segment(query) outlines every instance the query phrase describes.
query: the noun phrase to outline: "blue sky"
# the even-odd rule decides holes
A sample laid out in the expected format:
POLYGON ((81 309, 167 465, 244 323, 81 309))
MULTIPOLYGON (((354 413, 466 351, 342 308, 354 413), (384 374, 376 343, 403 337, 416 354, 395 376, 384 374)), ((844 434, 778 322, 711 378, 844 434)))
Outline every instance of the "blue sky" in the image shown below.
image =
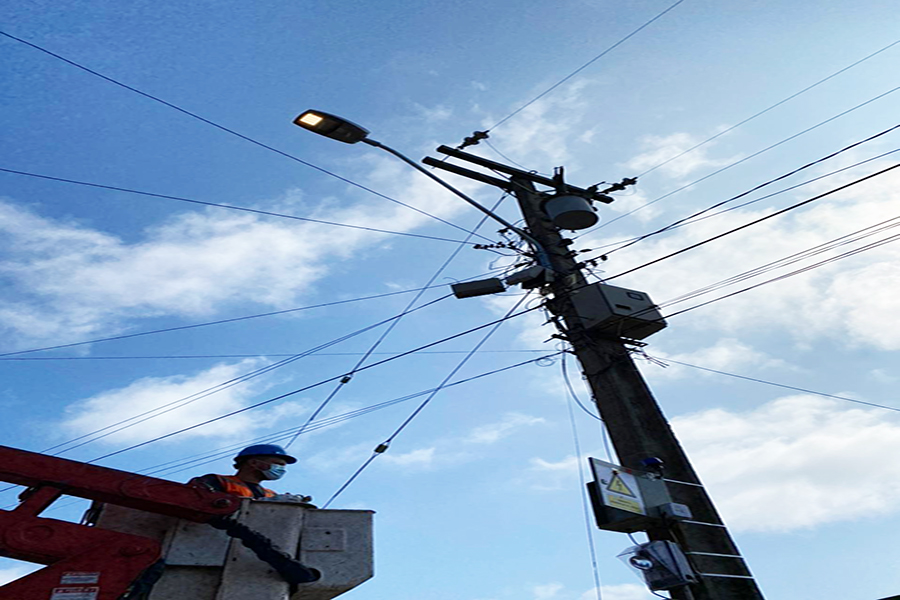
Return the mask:
MULTIPOLYGON (((0 172, 1 354, 423 288, 467 234, 3 36, 2 169, 438 238, 426 239, 327 226, 0 172)), ((670 6, 672 2, 568 0, 547 4, 506 2, 254 3, 250 2, 28 2, 6 9, 2 30, 285 153, 470 230, 482 215, 383 152, 319 138, 290 124, 294 116, 310 106, 345 116, 370 128, 373 137, 418 158, 496 123, 670 6)), ((896 412, 850 400, 900 408, 896 393, 900 325, 896 325, 899 246, 887 244, 670 318, 670 328, 648 339, 647 355, 675 360, 666 369, 642 360, 641 367, 769 599, 878 598, 898 593, 900 552, 889 533, 898 527, 900 424, 896 412), (831 398, 692 369, 680 362, 838 396, 831 398)), ((600 212, 606 224, 578 238, 577 249, 594 249, 655 230, 898 124, 897 44, 670 163, 659 164, 897 41, 895 3, 832 1, 723 3, 685 0, 651 25, 491 132, 493 147, 527 168, 546 173, 561 164, 575 186, 651 172, 600 212), (693 184, 625 218, 612 220, 688 184, 693 184)), ((346 595, 347 599, 582 600, 596 598, 567 402, 558 358, 550 365, 529 364, 441 391, 334 505, 376 510, 376 578, 346 595)), ((3 444, 39 451, 188 396, 395 316, 415 297, 407 293, 277 315, 0 358, 3 444)), ((612 282, 648 292, 667 314, 892 236, 890 229, 706 296, 666 308, 667 301, 898 215, 898 178, 891 172, 612 282)), ((386 328, 382 326, 229 388, 61 454, 89 460, 350 371, 386 328)), ((895 164, 897 153, 850 167, 899 147, 894 131, 742 199, 748 201, 848 166, 843 172, 612 253, 596 272, 606 278, 895 164)), ((420 397, 304 434, 291 448, 301 459, 278 489, 312 495, 323 503, 414 409, 420 397)), ((330 383, 99 462, 137 471, 300 426, 334 387, 330 383)), ((483 330, 359 373, 336 394, 321 416, 336 416, 432 388, 445 379, 484 334, 483 330)), ((511 295, 469 300, 442 299, 401 319, 376 352, 404 352, 500 318, 522 297, 511 295)), ((455 376, 463 379, 558 351, 543 320, 533 313, 505 323, 455 376)), ((614 556, 631 543, 623 535, 594 531, 604 600, 647 600, 650 596, 614 556)), ((435 277, 435 286, 504 270, 511 259, 466 247, 435 277)), ((575 410, 582 454, 606 458, 598 422, 575 410)), ((178 480, 230 467, 223 459, 157 473, 178 480)), ((487 206, 500 200, 500 191, 453 177, 454 182, 487 206)), ((76 519, 84 505, 62 501, 53 516, 76 519)), ((1 561, 0 581, 24 572, 22 563, 1 561)), ((425 291, 416 306, 445 297, 447 286, 425 291)), ((520 218, 508 197, 497 211, 511 221, 520 218)), ((497 227, 487 222, 478 232, 495 240, 497 227)), ((505 162, 484 144, 472 151, 505 162)), ((588 398, 570 361, 576 389, 588 398)))

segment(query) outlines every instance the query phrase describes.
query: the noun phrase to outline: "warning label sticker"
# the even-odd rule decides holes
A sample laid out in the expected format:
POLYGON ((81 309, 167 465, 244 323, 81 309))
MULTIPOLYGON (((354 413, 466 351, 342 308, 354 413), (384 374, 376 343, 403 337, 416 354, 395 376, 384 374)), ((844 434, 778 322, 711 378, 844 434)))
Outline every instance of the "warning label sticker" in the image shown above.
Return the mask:
POLYGON ((610 507, 642 515, 647 515, 643 499, 635 476, 626 469, 595 459, 591 459, 592 468, 601 493, 603 504, 610 507))
POLYGON ((98 598, 100 587, 59 587, 53 589, 49 600, 95 600, 98 598))
POLYGON ((99 582, 100 572, 63 572, 60 582, 61 585, 74 585, 95 584, 99 582))

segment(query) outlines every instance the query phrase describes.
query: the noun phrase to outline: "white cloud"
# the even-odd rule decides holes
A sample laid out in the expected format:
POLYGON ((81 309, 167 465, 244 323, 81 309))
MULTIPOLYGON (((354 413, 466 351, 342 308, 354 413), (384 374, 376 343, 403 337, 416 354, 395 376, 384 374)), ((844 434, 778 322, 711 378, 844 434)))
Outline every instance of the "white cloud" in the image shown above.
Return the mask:
MULTIPOLYGON (((762 333, 776 333, 800 346, 825 339, 885 350, 900 350, 900 321, 883 317, 900 312, 900 297, 894 291, 900 284, 900 242, 869 250, 863 253, 701 308, 673 318, 669 325, 724 336, 742 337, 762 333)), ((660 304, 747 270, 807 249, 871 225, 895 214, 900 196, 900 176, 889 174, 812 204, 808 208, 780 216, 612 282, 616 285, 645 290, 660 304)), ((611 276, 771 213, 771 209, 756 210, 742 209, 658 236, 612 255, 605 267, 611 276)), ((698 298, 663 308, 666 315, 813 263, 894 233, 889 230, 874 238, 856 243, 698 298)), ((589 236, 582 241, 587 248, 602 242, 589 236)), ((867 165, 867 173, 884 167, 887 163, 867 165)), ((786 206, 796 199, 779 199, 779 206, 786 206)), ((814 192, 806 189, 799 198, 811 197, 814 192)))
MULTIPOLYGON (((235 364, 221 364, 189 376, 153 377, 142 378, 124 387, 110 390, 76 402, 68 407, 59 428, 67 435, 83 435, 146 412, 161 409, 155 417, 128 428, 115 432, 102 439, 103 443, 116 445, 140 442, 182 428, 185 424, 201 422, 245 406, 264 388, 256 380, 226 388, 219 392, 183 405, 172 412, 162 412, 164 406, 220 385, 254 369, 260 365, 259 361, 246 360, 235 364)), ((241 414, 180 434, 178 440, 196 437, 233 439, 238 436, 251 435, 270 421, 267 415, 296 416, 305 411, 298 405, 273 407, 272 412, 263 411, 241 414)))
POLYGON ((533 588, 534 600, 551 600, 558 597, 559 592, 564 588, 563 584, 556 582, 547 584, 538 585, 533 588))
MULTIPOLYGON (((676 156, 702 142, 703 138, 682 132, 662 136, 649 135, 641 138, 640 142, 643 147, 643 152, 627 161, 624 165, 630 169, 639 172, 652 168, 676 156)), ((658 169, 671 178, 683 178, 703 168, 714 168, 724 166, 736 160, 740 157, 716 158, 711 158, 708 153, 715 144, 708 144, 672 160, 658 169)))
POLYGON ((713 497, 726 522, 736 531, 787 531, 818 526, 825 523, 852 520, 896 512, 900 499, 900 463, 892 459, 900 450, 900 418, 882 409, 856 408, 830 400, 803 395, 782 398, 746 412, 715 409, 672 419, 672 425, 713 497))
MULTIPOLYGON (((618 585, 602 585, 600 591, 602 600, 654 600, 656 597, 649 592, 645 586, 636 584, 620 584, 618 585)), ((595 588, 585 592, 581 595, 580 600, 595 600, 599 597, 595 588)))
MULTIPOLYGON (((133 242, 79 223, 43 217, 20 205, 0 199, 0 250, 5 256, 0 275, 9 292, 0 303, 0 331, 21 343, 48 340, 60 343, 119 332, 132 319, 170 315, 189 318, 208 317, 229 306, 252 303, 275 309, 295 306, 301 297, 317 290, 317 284, 337 264, 356 255, 361 248, 389 243, 391 237, 380 234, 216 209, 176 214, 138 234, 133 242)), ((391 157, 370 156, 355 162, 364 171, 363 182, 418 208, 445 219, 470 208, 391 157)), ((383 199, 363 195, 359 201, 338 206, 332 199, 311 207, 296 189, 262 206, 296 206, 295 213, 335 221, 397 231, 408 231, 431 221, 429 217, 383 199)), ((478 185, 462 183, 464 189, 478 185)))
POLYGON ((416 449, 405 453, 392 454, 388 453, 383 456, 382 460, 385 464, 407 468, 425 469, 431 467, 434 461, 436 448, 434 447, 416 449))
MULTIPOLYGON (((654 357, 658 358, 665 363, 667 358, 677 361, 713 369, 726 371, 753 368, 778 368, 783 369, 790 368, 786 362, 780 359, 776 359, 734 338, 722 338, 713 345, 690 352, 684 353, 668 353, 664 351, 655 351, 650 354, 654 357)), ((690 376, 712 376, 712 374, 682 366, 673 362, 666 368, 653 368, 653 375, 672 379, 690 376)))
POLYGON ((498 422, 477 427, 471 431, 469 435, 464 439, 464 442, 476 444, 492 444, 512 434, 523 427, 544 423, 545 419, 526 415, 518 413, 508 413, 498 422))

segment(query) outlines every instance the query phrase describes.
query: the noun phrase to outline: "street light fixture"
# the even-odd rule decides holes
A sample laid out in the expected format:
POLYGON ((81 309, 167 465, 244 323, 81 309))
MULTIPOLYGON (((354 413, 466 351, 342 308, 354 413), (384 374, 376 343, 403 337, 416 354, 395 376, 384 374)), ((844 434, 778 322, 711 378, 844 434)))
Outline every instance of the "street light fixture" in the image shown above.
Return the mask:
POLYGON ((539 263, 544 267, 552 271, 547 253, 540 244, 524 231, 494 213, 448 183, 406 156, 390 147, 368 137, 369 131, 362 127, 341 117, 315 110, 307 110, 294 119, 294 124, 313 132, 335 140, 350 144, 361 142, 384 150, 397 157, 455 194, 508 229, 516 233, 528 242, 534 249, 539 263))

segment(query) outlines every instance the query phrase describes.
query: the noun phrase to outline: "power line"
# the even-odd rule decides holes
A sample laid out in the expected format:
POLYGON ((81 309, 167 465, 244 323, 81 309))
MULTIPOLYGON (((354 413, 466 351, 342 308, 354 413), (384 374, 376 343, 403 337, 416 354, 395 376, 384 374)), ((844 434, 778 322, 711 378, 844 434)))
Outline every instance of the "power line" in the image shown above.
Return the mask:
POLYGON ((448 295, 422 305, 414 309, 409 309, 399 314, 337 338, 280 361, 243 374, 195 393, 93 431, 54 446, 43 451, 47 452, 100 433, 100 435, 59 451, 55 454, 67 452, 132 427, 200 400, 302 359, 321 350, 338 344, 388 323, 395 322, 407 314, 427 307, 448 298, 453 296, 448 295))
MULTIPOLYGON (((378 456, 386 451, 392 442, 422 411, 433 399, 440 390, 444 389, 450 380, 471 358, 480 348, 499 328, 505 321, 520 313, 514 313, 524 302, 529 295, 525 295, 510 309, 502 319, 495 321, 492 327, 482 338, 450 372, 443 380, 409 416, 395 429, 393 433, 373 450, 372 454, 329 499, 322 507, 327 508, 378 456)), ((522 312, 534 310, 540 306, 527 310, 522 312)))
POLYGON ((704 181, 729 169, 745 162, 794 139, 880 99, 899 90, 900 85, 883 93, 801 131, 736 161, 667 193, 612 219, 601 224, 590 231, 596 231, 612 224, 677 193, 704 181))
MULTIPOLYGON (((337 375, 268 399, 177 430, 113 452, 98 457, 88 462, 95 462, 101 460, 178 435, 185 432, 228 418, 309 390, 338 380, 344 375, 337 375)), ((541 307, 537 306, 514 313, 501 318, 440 339, 407 351, 361 367, 359 371, 368 370, 416 353, 420 351, 495 325, 537 310, 541 307)))
MULTIPOLYGON (((714 213, 705 215, 686 222, 669 226, 668 230, 678 229, 748 206, 827 178, 899 152, 900 148, 896 148, 871 157, 787 187, 714 213)), ((636 236, 606 244, 599 245, 594 248, 582 250, 581 252, 599 251, 608 248, 621 246, 641 239, 645 236, 636 236)))
POLYGON ((900 164, 896 164, 833 189, 770 214, 702 241, 642 264, 610 277, 604 278, 608 281, 623 276, 681 254, 762 222, 781 215, 815 201, 896 169, 900 164))
POLYGON ((682 3, 685 0, 679 0, 636 29, 569 74, 529 101, 502 119, 486 131, 492 131, 512 118, 542 98, 550 93, 619 46, 653 23, 682 3))
POLYGON ((820 396, 887 410, 891 411, 900 412, 900 408, 884 405, 826 393, 813 390, 765 380, 695 365, 665 357, 656 359, 664 362, 668 362, 704 371, 772 386, 816 395, 820 396))
POLYGON ((327 307, 356 302, 387 297, 443 287, 448 284, 442 284, 424 288, 410 289, 343 300, 329 302, 288 309, 213 321, 173 327, 119 335, 57 345, 10 352, 0 353, 0 358, 43 351, 69 348, 84 345, 131 338, 222 324, 291 313, 301 311, 327 307))
MULTIPOLYGON (((382 198, 467 233, 473 233, 466 229, 420 209, 395 199, 298 157, 252 138, 186 109, 110 77, 34 43, 0 30, 1 35, 37 50, 77 68, 146 98, 157 102, 225 132, 313 169, 382 198)), ((490 241, 488 238, 481 238, 490 241)))
POLYGON ((461 241, 435 236, 395 231, 343 223, 310 218, 263 210, 198 200, 179 196, 167 195, 121 187, 76 180, 11 169, 0 167, 0 171, 13 174, 53 181, 150 197, 177 201, 250 213, 302 221, 313 223, 379 233, 447 242, 462 243, 461 241))
MULTIPOLYGON (((397 319, 388 326, 357 362, 353 368, 341 379, 332 391, 311 414, 304 425, 298 430, 296 434, 287 441, 284 448, 289 448, 303 432, 306 426, 310 424, 352 378, 358 370, 369 358, 392 332, 401 320, 397 319)), ((428 280, 423 288, 406 306, 405 311, 410 311, 426 291, 458 255, 466 244, 460 243, 428 280)), ((489 212, 495 212, 507 195, 505 191, 489 212)), ((477 232, 489 218, 486 213, 477 224, 473 231, 477 232)), ((470 240, 471 235, 466 238, 466 243, 470 240)))
POLYGON ((665 315, 667 319, 672 317, 737 295, 757 288, 767 284, 776 282, 811 270, 825 265, 881 246, 896 241, 900 240, 900 234, 898 234, 868 245, 825 260, 777 277, 768 280, 708 301, 671 314, 665 315))
POLYGON ((637 178, 641 178, 661 167, 693 151, 745 124, 783 104, 822 84, 856 66, 868 60, 900 43, 900 39, 866 56, 789 96, 743 120, 723 130, 707 139, 660 163, 638 175, 637 178))
MULTIPOLYGON (((165 355, 119 356, 71 356, 49 357, 14 357, 0 358, 0 361, 52 361, 56 360, 73 361, 112 360, 206 359, 263 358, 276 358, 296 356, 297 353, 251 353, 253 354, 165 355)), ((309 356, 320 357, 353 356, 361 356, 367 353, 361 352, 319 352, 309 356)), ((545 352, 545 350, 535 349, 524 349, 520 350, 481 350, 481 354, 496 353, 532 353, 545 352)), ((420 355, 441 355, 466 354, 467 350, 450 350, 448 351, 427 351, 419 352, 420 355)), ((372 352, 371 355, 385 355, 392 356, 402 353, 397 351, 372 352)))
MULTIPOLYGON (((596 592, 597 600, 602 600, 601 584, 593 535, 593 525, 590 515, 589 501, 587 496, 586 483, 583 465, 583 459, 572 402, 573 399, 587 412, 575 394, 565 372, 565 355, 562 360, 564 373, 569 389, 570 395, 566 404, 573 437, 573 442, 578 468, 579 486, 590 559, 596 592)), ((598 418, 592 413, 588 412, 593 417, 598 418)))
MULTIPOLYGON (((256 442, 267 441, 277 442, 293 434, 298 428, 290 428, 209 451, 191 455, 142 469, 139 473, 154 475, 160 473, 174 473, 215 461, 230 454, 235 450, 256 442)), ((374 404, 341 414, 315 421, 306 429, 305 433, 337 424, 385 408, 420 397, 432 392, 437 388, 432 388, 390 400, 374 404)), ((491 370, 447 384, 444 389, 453 387, 558 356, 561 352, 554 352, 542 356, 491 370)), ((0 490, 4 492, 18 487, 13 485, 0 490)), ((482 350, 481 353, 490 352, 482 350)))
MULTIPOLYGON (((864 239, 900 226, 900 215, 861 229, 773 261, 718 282, 706 286, 665 302, 661 306, 668 307, 725 287, 741 282, 820 254, 864 239)), ((832 257, 829 261, 840 257, 832 257)), ((885 240, 879 240, 878 245, 885 240)))
MULTIPOLYGON (((676 221, 671 224, 649 233, 636 238, 606 253, 607 256, 624 248, 629 247, 644 240, 679 226, 711 211, 748 195, 765 187, 794 175, 866 143, 881 137, 900 128, 900 124, 891 127, 864 139, 853 143, 843 148, 767 181, 728 199, 719 202, 676 221)), ((897 152, 895 150, 886 154, 897 152)))

